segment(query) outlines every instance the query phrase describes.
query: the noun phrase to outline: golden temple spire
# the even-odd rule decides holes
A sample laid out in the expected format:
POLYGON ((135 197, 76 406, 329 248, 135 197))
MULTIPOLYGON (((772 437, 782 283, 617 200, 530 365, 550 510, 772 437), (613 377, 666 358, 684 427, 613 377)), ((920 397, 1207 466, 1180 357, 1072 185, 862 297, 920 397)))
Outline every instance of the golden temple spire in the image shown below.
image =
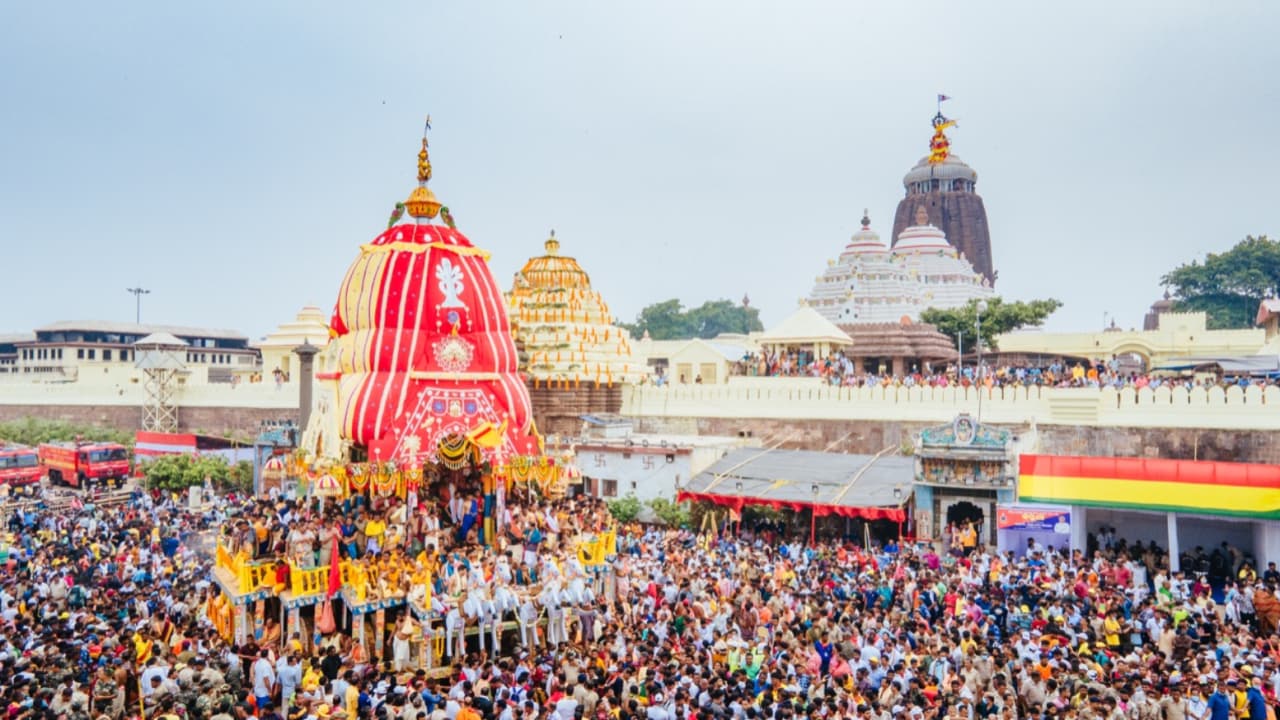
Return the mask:
POLYGON ((414 217, 419 223, 427 222, 436 217, 440 212, 441 204, 427 185, 432 176, 432 168, 429 158, 427 134, 431 127, 429 115, 425 122, 421 148, 418 154, 417 171, 418 187, 413 190, 404 204, 410 216, 414 217))
POLYGON ((429 160, 428 143, 428 139, 427 134, 430 129, 430 116, 428 115, 425 122, 421 149, 418 154, 418 180, 420 184, 425 184, 431 179, 432 173, 431 165, 429 160))
POLYGON ((955 121, 947 118, 939 111, 932 120, 934 133, 930 141, 930 153, 928 157, 928 162, 935 165, 942 163, 949 157, 949 140, 946 135, 946 131, 956 125, 955 121))
POLYGON ((559 242, 555 237, 555 232, 553 228, 550 232, 550 237, 544 242, 544 248, 547 255, 553 256, 558 254, 559 246, 559 242))

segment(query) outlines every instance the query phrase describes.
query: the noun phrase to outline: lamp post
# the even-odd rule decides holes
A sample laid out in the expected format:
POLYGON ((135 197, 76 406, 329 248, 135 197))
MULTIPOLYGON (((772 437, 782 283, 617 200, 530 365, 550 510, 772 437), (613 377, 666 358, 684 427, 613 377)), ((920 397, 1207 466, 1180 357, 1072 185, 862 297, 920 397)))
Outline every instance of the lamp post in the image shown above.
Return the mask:
POLYGON ((983 350, 982 344, 981 325, 981 321, 982 313, 988 309, 988 303, 984 300, 979 300, 976 305, 976 333, 975 338, 978 370, 977 374, 978 382, 978 400, 977 421, 980 425, 982 414, 982 402, 984 387, 983 383, 984 371, 982 354, 983 350))
POLYGON ((814 484, 810 487, 813 498, 813 502, 811 506, 811 522, 810 547, 814 547, 816 535, 816 518, 817 498, 820 490, 819 485, 814 484))
POLYGON ((135 317, 135 323, 140 325, 140 300, 142 295, 152 292, 148 289, 144 289, 140 287, 134 287, 132 288, 126 288, 127 292, 135 295, 136 306, 135 317))

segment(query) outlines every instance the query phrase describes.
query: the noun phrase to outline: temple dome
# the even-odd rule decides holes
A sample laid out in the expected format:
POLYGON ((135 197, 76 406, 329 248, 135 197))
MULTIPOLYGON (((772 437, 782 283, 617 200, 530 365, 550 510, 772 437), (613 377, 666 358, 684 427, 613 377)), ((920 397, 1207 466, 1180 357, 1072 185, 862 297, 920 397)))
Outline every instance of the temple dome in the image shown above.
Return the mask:
POLYGON ((942 230, 932 225, 927 224, 907 227, 898 237, 898 241, 893 248, 893 252, 898 255, 908 254, 912 252, 923 251, 954 250, 942 230))
POLYGON ((905 314, 915 316, 920 310, 920 295, 918 287, 870 225, 870 220, 865 210, 861 226, 838 259, 829 263, 825 272, 817 277, 808 301, 811 307, 833 323, 844 324, 892 321, 905 314))
POLYGON ((432 175, 425 136, 419 156, 418 187, 408 201, 398 204, 386 229, 363 246, 342 281, 329 325, 332 338, 322 354, 324 371, 316 376, 323 385, 304 436, 304 448, 337 462, 344 461, 350 447, 364 448, 370 460, 416 463, 436 459, 440 444, 465 438, 494 462, 539 452, 528 393, 518 369, 518 359, 502 294, 488 264, 488 255, 454 227, 453 216, 425 188, 432 175), (396 225, 407 211, 414 220, 396 225), (437 213, 447 226, 430 223, 437 213))
POLYGON ((637 382, 642 375, 642 367, 632 358, 630 334, 614 324, 610 310, 600 293, 592 289, 589 277, 574 258, 560 255, 560 244, 553 231, 544 245, 545 254, 531 258, 515 276, 507 301, 516 342, 520 349, 523 371, 536 380, 586 381, 604 384, 637 382))
POLYGON ((559 255, 560 244, 552 230, 549 238, 544 243, 545 255, 530 258, 518 273, 531 288, 546 289, 561 288, 590 289, 590 278, 575 258, 559 255))
POLYGON ((518 371, 517 356, 501 294, 487 262, 488 254, 474 247, 464 235, 453 228, 420 223, 395 225, 364 246, 344 278, 330 325, 339 346, 341 432, 345 438, 370 450, 370 457, 395 458, 403 454, 406 436, 420 435, 414 453, 432 451, 445 434, 464 435, 485 420, 506 425, 513 434, 527 434, 531 416, 529 397, 518 371))
POLYGON ((923 157, 904 177, 903 182, 905 187, 909 189, 915 184, 933 180, 965 180, 971 183, 977 183, 977 173, 957 156, 950 153, 941 163, 931 163, 928 156, 923 157))
POLYGON ((830 321, 844 326, 917 320, 921 311, 929 307, 948 308, 961 306, 973 298, 989 297, 994 293, 984 279, 947 240, 943 231, 929 223, 927 211, 919 206, 916 216, 917 223, 903 231, 892 250, 885 247, 864 215, 862 227, 853 237, 839 258, 830 262, 823 274, 817 277, 807 302, 830 321))
POLYGON ((976 272, 971 263, 950 244, 942 230, 930 224, 927 212, 923 205, 917 208, 916 224, 903 230, 893 248, 893 254, 910 276, 921 285, 922 302, 925 307, 948 308, 963 306, 971 299, 991 297, 995 294, 981 273, 976 272))
POLYGON ((845 254, 858 254, 887 252, 888 248, 881 239, 879 234, 870 228, 870 220, 867 212, 865 209, 860 229, 854 233, 845 249, 845 254))

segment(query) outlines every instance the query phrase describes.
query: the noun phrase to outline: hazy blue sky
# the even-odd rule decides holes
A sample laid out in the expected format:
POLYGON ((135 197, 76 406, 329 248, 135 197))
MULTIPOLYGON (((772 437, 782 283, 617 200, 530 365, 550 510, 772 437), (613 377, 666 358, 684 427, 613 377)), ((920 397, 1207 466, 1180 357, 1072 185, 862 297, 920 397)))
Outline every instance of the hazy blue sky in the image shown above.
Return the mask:
POLYGON ((143 306, 143 321, 238 328, 258 337, 310 302, 329 310, 345 268, 411 189, 422 117, 432 114, 433 187, 474 243, 493 251, 493 268, 503 287, 552 228, 624 320, 648 303, 675 296, 688 303, 749 293, 768 325, 787 315, 856 228, 864 206, 887 240, 904 173, 926 152, 935 93, 952 94, 953 150, 977 170, 990 221, 999 293, 1011 299, 1054 296, 1065 302, 1050 329, 1098 328, 1109 311, 1125 326, 1138 325, 1168 268, 1256 233, 1280 234, 1275 124, 1280 115, 1279 3, 1269 0, 1216 2, 811 2, 609 2, 58 2, 0 3, 0 240, 5 294, 0 333, 65 319, 133 319, 132 284, 153 289, 143 306))

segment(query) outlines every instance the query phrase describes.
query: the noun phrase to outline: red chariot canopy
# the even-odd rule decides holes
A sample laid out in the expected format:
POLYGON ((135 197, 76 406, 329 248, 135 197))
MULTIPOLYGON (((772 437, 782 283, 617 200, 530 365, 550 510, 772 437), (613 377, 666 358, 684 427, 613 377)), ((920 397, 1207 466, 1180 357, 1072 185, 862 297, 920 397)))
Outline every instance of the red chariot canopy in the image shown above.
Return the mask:
POLYGON ((368 448, 370 460, 419 461, 431 457, 442 438, 454 435, 470 436, 492 460, 539 453, 528 393, 517 366, 517 356, 502 295, 488 265, 488 255, 453 228, 423 223, 395 225, 364 246, 344 278, 330 325, 339 346, 338 372, 341 431, 353 443, 368 448))

